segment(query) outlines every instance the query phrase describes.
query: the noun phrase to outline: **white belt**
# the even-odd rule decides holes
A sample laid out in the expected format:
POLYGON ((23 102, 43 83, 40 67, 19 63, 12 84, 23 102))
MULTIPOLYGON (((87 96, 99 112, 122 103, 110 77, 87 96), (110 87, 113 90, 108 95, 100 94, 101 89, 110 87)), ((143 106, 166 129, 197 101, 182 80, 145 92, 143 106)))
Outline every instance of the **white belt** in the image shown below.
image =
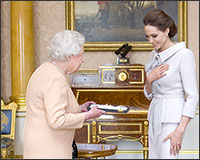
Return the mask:
POLYGON ((184 98, 184 95, 182 94, 153 94, 153 97, 156 98, 184 98))
POLYGON ((149 132, 150 136, 152 139, 155 144, 157 140, 157 138, 161 132, 162 130, 162 124, 161 120, 162 114, 162 99, 165 98, 184 98, 184 95, 182 94, 153 94, 153 98, 156 103, 154 102, 150 105, 154 105, 150 107, 152 108, 151 109, 149 117, 149 132))

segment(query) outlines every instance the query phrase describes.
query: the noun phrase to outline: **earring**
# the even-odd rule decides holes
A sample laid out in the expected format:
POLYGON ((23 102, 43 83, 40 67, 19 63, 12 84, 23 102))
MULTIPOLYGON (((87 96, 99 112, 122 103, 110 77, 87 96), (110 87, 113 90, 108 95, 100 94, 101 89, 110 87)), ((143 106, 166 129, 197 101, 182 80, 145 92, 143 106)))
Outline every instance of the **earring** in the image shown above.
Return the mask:
POLYGON ((72 64, 71 60, 69 63, 72 64))

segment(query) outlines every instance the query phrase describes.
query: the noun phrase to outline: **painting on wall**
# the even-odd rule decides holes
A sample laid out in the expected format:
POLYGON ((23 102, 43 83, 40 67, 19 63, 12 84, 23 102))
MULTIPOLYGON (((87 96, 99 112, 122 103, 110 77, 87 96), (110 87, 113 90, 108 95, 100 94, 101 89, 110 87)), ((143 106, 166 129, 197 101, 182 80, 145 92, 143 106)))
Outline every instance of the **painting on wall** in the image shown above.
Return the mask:
POLYGON ((154 9, 159 9, 163 10, 169 14, 175 21, 178 27, 179 33, 172 39, 175 41, 180 41, 187 40, 186 36, 187 34, 186 24, 187 8, 187 3, 183 1, 119 1, 66 1, 66 29, 75 30, 83 34, 86 38, 85 50, 92 51, 111 51, 115 50, 125 43, 128 43, 133 46, 131 50, 152 50, 152 46, 147 40, 144 31, 143 18, 145 14, 154 9))

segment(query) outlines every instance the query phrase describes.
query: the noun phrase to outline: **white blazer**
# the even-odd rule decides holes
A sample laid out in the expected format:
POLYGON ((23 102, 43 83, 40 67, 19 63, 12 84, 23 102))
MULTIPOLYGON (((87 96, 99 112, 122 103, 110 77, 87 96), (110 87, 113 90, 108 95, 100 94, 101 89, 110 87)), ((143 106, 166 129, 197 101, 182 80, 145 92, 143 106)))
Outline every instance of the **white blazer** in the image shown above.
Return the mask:
POLYGON ((144 85, 144 93, 147 99, 152 100, 150 104, 148 113, 149 127, 148 134, 156 144, 158 136, 162 130, 162 123, 179 123, 183 114, 184 115, 194 119, 198 101, 198 93, 196 80, 195 61, 194 56, 191 50, 187 49, 184 42, 180 42, 182 43, 178 43, 162 52, 159 53, 155 50, 152 51, 150 55, 151 61, 145 65, 145 70, 148 74, 155 68, 156 64, 159 65, 163 63, 167 63, 170 65, 168 70, 165 72, 166 76, 159 78, 161 79, 155 80, 152 84, 152 93, 148 93, 144 85))
POLYGON ((156 55, 159 54, 162 62, 170 64, 169 69, 166 73, 167 75, 157 80, 152 83, 152 93, 148 94, 144 85, 144 93, 147 99, 152 100, 149 109, 148 118, 149 120, 149 115, 153 112, 151 108, 153 102, 156 97, 162 97, 162 102, 160 107, 161 109, 161 122, 180 122, 182 115, 188 116, 189 117, 194 118, 198 103, 199 98, 198 94, 196 78, 196 72, 195 59, 193 54, 191 50, 187 49, 184 42, 180 42, 162 52, 158 53, 154 49, 150 55, 151 60, 145 67, 147 74, 151 72, 153 68, 149 65, 156 55))

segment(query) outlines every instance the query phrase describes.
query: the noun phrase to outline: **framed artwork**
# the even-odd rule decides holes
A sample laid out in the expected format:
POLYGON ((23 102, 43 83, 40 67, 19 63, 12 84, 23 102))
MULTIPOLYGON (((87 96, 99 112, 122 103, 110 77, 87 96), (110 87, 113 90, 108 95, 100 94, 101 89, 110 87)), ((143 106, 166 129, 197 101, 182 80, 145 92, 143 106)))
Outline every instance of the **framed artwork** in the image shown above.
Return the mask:
POLYGON ((161 9, 163 10, 174 19, 178 29, 178 33, 173 40, 178 42, 183 41, 187 42, 187 1, 65 1, 66 25, 66 30, 75 30, 81 33, 85 36, 86 40, 84 47, 85 51, 115 51, 125 43, 132 45, 132 50, 141 51, 147 51, 153 49, 152 45, 147 41, 144 31, 143 18, 148 11, 155 9, 161 9))

